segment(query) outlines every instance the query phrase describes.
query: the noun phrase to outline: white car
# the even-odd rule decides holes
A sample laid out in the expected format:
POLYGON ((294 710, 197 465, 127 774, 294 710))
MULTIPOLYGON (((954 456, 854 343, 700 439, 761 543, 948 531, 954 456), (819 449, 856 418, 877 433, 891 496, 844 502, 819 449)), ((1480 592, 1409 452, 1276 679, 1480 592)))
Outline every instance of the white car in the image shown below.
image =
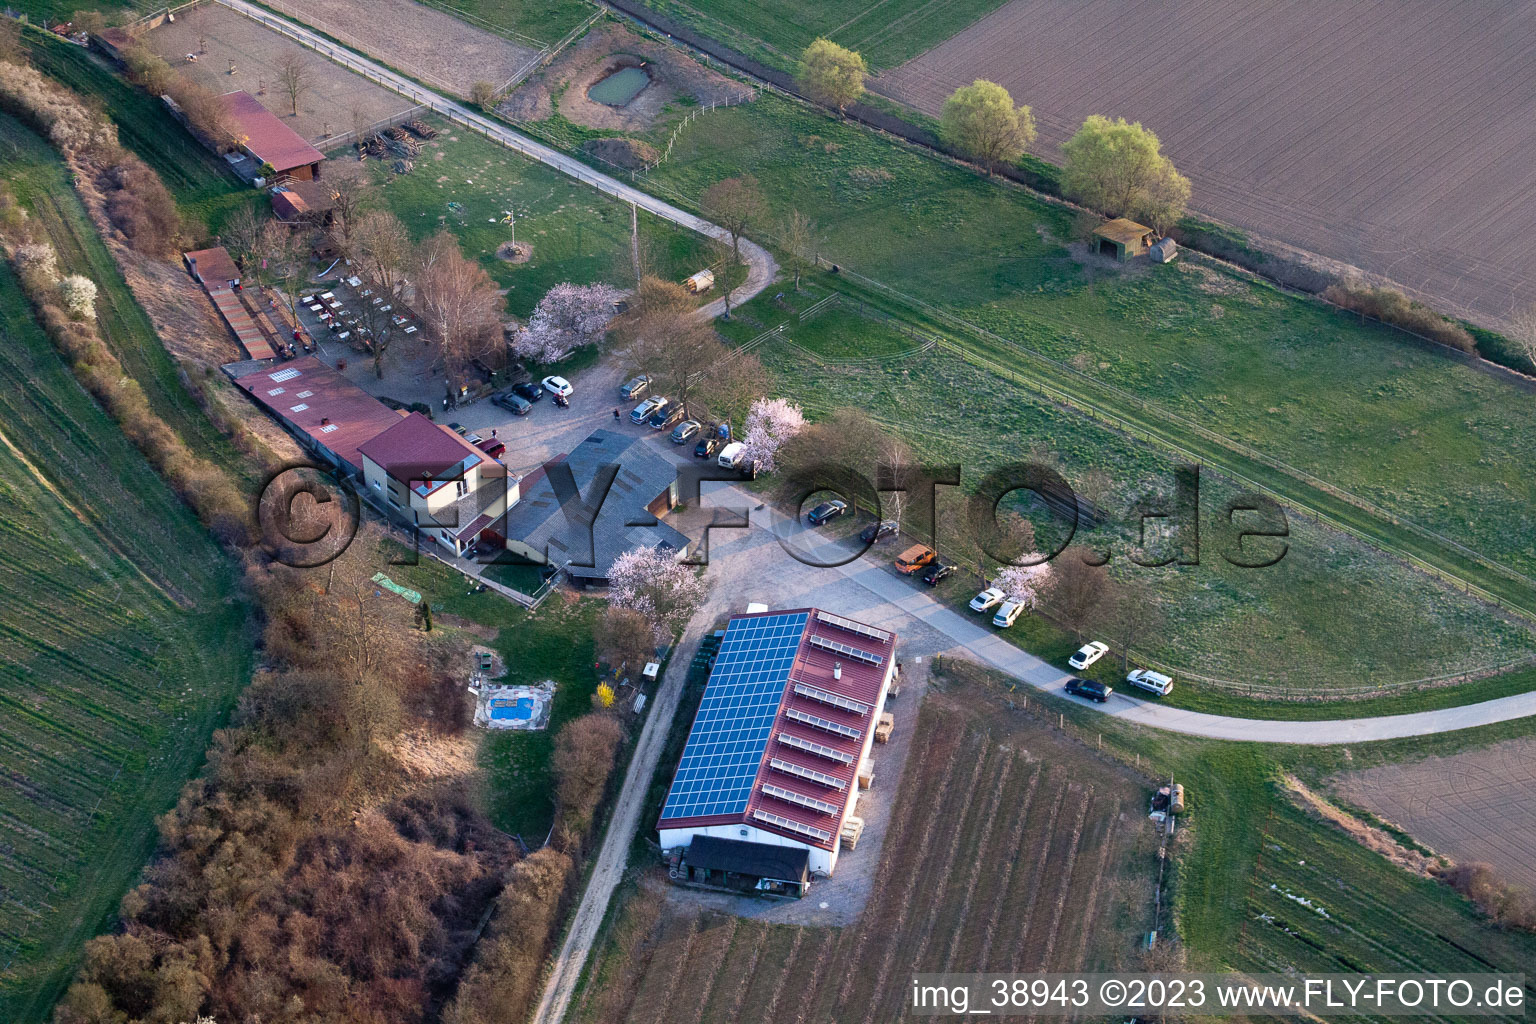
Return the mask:
POLYGON ((996 588, 988 588, 977 594, 969 603, 970 609, 977 612, 984 612, 996 606, 1004 601, 1007 595, 1002 591, 996 588))
POLYGON ((1149 692, 1159 697, 1167 695, 1173 689, 1173 679, 1169 676, 1150 669, 1137 669, 1129 673, 1125 679, 1128 684, 1149 692))
POLYGON ((993 619, 993 626, 1001 628, 1011 627, 1024 611, 1024 602, 1010 599, 1004 602, 998 609, 993 619))
POLYGON ((1069 660, 1069 664, 1072 668, 1080 670, 1088 667, 1101 658, 1108 650, 1108 645, 1098 641, 1091 641, 1080 648, 1069 660))
POLYGON ((548 376, 541 381, 544 388, 553 394, 569 398, 573 392, 573 388, 567 380, 559 376, 548 376))

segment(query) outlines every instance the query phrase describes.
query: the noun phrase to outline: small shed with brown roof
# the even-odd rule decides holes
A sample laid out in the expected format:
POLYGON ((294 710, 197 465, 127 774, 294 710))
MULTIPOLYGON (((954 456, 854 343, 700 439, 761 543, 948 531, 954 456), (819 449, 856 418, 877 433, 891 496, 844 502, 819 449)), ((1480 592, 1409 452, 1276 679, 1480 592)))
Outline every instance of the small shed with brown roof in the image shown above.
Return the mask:
POLYGON ((1102 224, 1093 231, 1095 251, 1123 262, 1147 252, 1156 234, 1151 228, 1125 218, 1115 218, 1102 224))

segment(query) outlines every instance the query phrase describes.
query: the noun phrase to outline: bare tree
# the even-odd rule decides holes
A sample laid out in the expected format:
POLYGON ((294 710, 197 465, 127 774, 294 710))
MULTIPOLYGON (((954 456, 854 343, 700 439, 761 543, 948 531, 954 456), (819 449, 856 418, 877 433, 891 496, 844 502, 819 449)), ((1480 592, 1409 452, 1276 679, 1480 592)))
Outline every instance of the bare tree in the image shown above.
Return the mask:
POLYGON ((261 240, 263 225, 249 205, 241 205, 226 220, 218 239, 239 268, 248 276, 258 276, 251 272, 262 245, 261 240))
POLYGON ((701 209, 704 216, 725 230, 730 238, 732 254, 736 262, 740 263, 739 240, 750 228, 762 219, 765 209, 765 203, 757 178, 748 174, 721 180, 708 188, 701 199, 701 209))
POLYGON ((1520 353, 1536 368, 1536 302, 1518 309, 1511 317, 1511 335, 1520 353))
POLYGON ((638 678, 638 671, 655 652, 654 627, 644 613, 634 608, 611 606, 603 614, 597 632, 598 659, 616 673, 628 668, 632 678, 638 678))
POLYGON ((257 237, 255 254, 256 264, 254 275, 259 282, 278 291, 293 324, 299 322, 297 310, 300 293, 307 280, 309 261, 309 246, 300 234, 288 226, 274 219, 268 219, 261 227, 257 237))
POLYGON ((720 416, 743 410, 768 388, 768 374, 757 359, 732 352, 708 322, 699 318, 691 295, 678 284, 647 276, 635 294, 635 308, 622 326, 621 356, 629 366, 652 376, 657 392, 667 394, 682 407, 685 415, 695 414, 702 399, 720 416))
POLYGON ((1098 622, 1112 584, 1103 566, 1090 564, 1092 553, 1084 548, 1073 546, 1063 551, 1052 563, 1056 578, 1049 606, 1066 627, 1072 630, 1080 641, 1090 628, 1098 622))
POLYGON ((1161 609, 1146 595, 1138 593, 1124 584, 1111 585, 1105 600, 1100 617, 1102 628, 1107 632, 1109 640, 1121 650, 1123 670, 1129 671, 1130 652, 1133 647, 1158 631, 1164 622, 1161 609))
POLYGON ((281 55, 276 64, 279 85, 290 101, 292 116, 298 116, 300 99, 309 86, 310 78, 310 64, 298 51, 291 51, 281 55))
POLYGON ((791 211, 785 222, 783 230, 783 243, 786 265, 793 275, 795 291, 799 293, 802 273, 811 268, 815 257, 816 223, 796 209, 791 211))
POLYGON ((359 218, 352 233, 355 244, 355 262, 366 285, 374 294, 364 300, 361 307, 363 319, 371 344, 376 377, 382 380, 384 359, 395 334, 394 311, 385 307, 398 307, 402 304, 406 269, 411 257, 410 238, 404 227, 393 214, 383 211, 373 211, 359 218))
POLYGON ((501 321, 505 304, 495 283, 481 267, 463 256, 454 237, 445 230, 433 236, 418 248, 412 271, 418 312, 431 330, 440 347, 446 373, 452 386, 462 386, 472 360, 492 357, 497 346, 501 344, 501 321))

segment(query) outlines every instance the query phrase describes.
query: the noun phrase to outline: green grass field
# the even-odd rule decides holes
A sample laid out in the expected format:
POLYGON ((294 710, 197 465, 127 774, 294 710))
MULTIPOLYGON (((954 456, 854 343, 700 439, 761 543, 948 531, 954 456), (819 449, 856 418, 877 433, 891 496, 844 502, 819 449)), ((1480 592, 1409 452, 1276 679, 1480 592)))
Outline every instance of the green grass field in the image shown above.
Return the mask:
POLYGON ((1073 235, 1068 214, 1006 187, 790 102, 766 95, 754 103, 713 112, 689 127, 652 178, 659 192, 692 205, 711 183, 750 168, 773 210, 765 235, 794 207, 818 221, 821 255, 912 296, 905 316, 956 317, 997 333, 992 339, 957 327, 967 358, 992 361, 1117 415, 1124 415, 1214 463, 1264 478, 1265 484, 1358 522, 1357 527, 1528 605, 1536 605, 1536 588, 1455 548, 1458 543, 1519 574, 1536 573, 1536 551, 1526 542, 1536 491, 1536 407, 1527 392, 1322 306, 1190 261, 1123 271, 1082 265, 1064 243, 1073 235), (1381 514, 1353 506, 1329 487, 1381 507, 1381 514), (1393 524, 1392 515, 1419 524, 1424 534, 1393 524), (1327 482, 1315 487, 1304 473, 1327 482))
POLYGON ((128 372, 142 384, 155 410, 201 454, 238 473, 246 469, 232 444, 218 432, 180 382, 179 370, 159 340, 149 319, 133 296, 70 184, 69 171, 41 138, 10 117, 0 116, 0 163, 11 191, 58 251, 61 272, 85 274, 98 285, 98 328, 128 372))
POLYGON ((0 266, 0 485, 6 508, 0 533, 0 850, 0 1018, 20 1024, 45 1020, 76 964, 84 942, 105 927, 156 841, 154 823, 201 761, 208 739, 248 677, 251 657, 244 604, 234 596, 239 575, 194 519, 72 377, 38 326, 8 267, 0 266))
MULTIPOLYGON (((855 298, 800 324, 792 310, 825 296, 830 275, 818 275, 805 294, 779 300, 766 293, 744 306, 726 332, 738 341, 787 320, 786 340, 768 340, 753 350, 774 374, 780 393, 791 395, 814 415, 843 405, 864 409, 906 439, 927 460, 962 464, 962 485, 972 485, 986 472, 1009 461, 1042 457, 1077 484, 1089 468, 1106 471, 1115 483, 1106 505, 1114 521, 1078 535, 1076 540, 1117 551, 1111 570, 1163 609, 1166 625, 1142 651, 1163 664, 1229 681, 1286 686, 1323 695, 1329 688, 1391 683, 1505 663, 1536 648, 1531 632, 1363 543, 1293 515, 1287 556, 1270 569, 1232 567, 1221 555, 1225 542, 1213 519, 1237 488, 1209 470, 1202 475, 1202 541, 1199 566, 1147 568, 1131 565, 1124 554, 1135 539, 1135 525, 1123 511, 1141 490, 1168 487, 1176 461, 1155 447, 1128 437, 1068 408, 1047 402, 994 374, 903 334, 890 322, 861 315, 855 298), (839 362, 868 334, 874 351, 860 360, 839 362)), ((1033 635, 1017 626, 1006 635, 1040 656, 1071 653, 1071 640, 1033 635)), ((957 600, 968 599, 978 581, 963 571, 940 587, 957 600)), ((1196 682, 1186 691, 1207 694, 1196 682)))
POLYGON ((650 7, 767 64, 790 70, 806 44, 821 36, 861 53, 872 70, 888 69, 935 46, 1003 4, 1003 0, 831 0, 821 3, 765 3, 760 0, 645 0, 650 7))
POLYGON ((243 206, 264 209, 266 204, 261 193, 248 187, 229 172, 225 163, 206 150, 166 110, 163 104, 118 76, 97 54, 48 34, 28 32, 25 36, 32 65, 81 95, 100 103, 117 127, 120 141, 156 171, 175 197, 179 209, 192 225, 192 234, 217 233, 230 213, 243 206))
MULTIPOLYGON (((462 128, 440 125, 445 129, 435 142, 424 146, 412 172, 397 177, 381 162, 369 164, 376 184, 371 200, 394 212, 417 238, 424 237, 446 226, 456 235, 466 255, 477 260, 506 288, 509 312, 526 317, 549 287, 568 280, 582 285, 600 281, 633 288, 630 208, 545 165, 534 163, 462 128), (508 209, 516 214, 516 241, 532 245, 532 258, 516 266, 494 255, 499 246, 512 239, 513 227, 500 222, 508 209)), ((643 253, 660 277, 682 279, 713 261, 705 238, 640 212, 639 225, 643 253)))

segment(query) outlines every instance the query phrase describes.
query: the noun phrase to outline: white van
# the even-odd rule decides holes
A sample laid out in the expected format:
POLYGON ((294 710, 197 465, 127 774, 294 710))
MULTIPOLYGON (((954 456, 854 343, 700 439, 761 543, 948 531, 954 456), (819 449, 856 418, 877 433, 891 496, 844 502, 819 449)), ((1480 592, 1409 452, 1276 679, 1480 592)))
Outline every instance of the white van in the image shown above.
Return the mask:
POLYGON ((1173 679, 1169 676, 1150 669, 1138 669, 1129 673, 1126 678, 1127 684, 1149 692, 1159 697, 1167 695, 1173 687, 1173 679))
POLYGON ((724 447, 718 455, 717 462, 719 466, 727 468, 737 468, 745 447, 743 442, 732 442, 724 447))

